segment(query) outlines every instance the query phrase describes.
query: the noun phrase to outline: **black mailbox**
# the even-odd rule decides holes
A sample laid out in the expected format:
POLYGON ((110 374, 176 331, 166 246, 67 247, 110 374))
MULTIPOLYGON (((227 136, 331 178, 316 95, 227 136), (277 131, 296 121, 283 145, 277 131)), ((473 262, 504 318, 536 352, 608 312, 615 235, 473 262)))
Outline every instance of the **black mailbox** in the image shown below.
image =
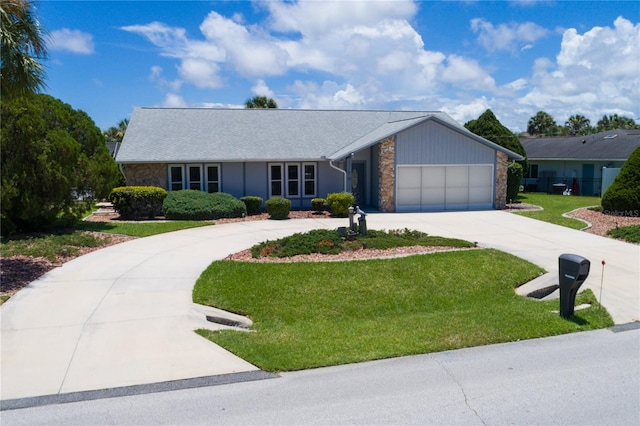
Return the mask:
POLYGON ((571 316, 574 312, 575 300, 577 292, 580 287, 589 275, 590 265, 590 261, 582 256, 571 254, 562 254, 559 258, 559 278, 560 300, 560 316, 566 318, 571 316))

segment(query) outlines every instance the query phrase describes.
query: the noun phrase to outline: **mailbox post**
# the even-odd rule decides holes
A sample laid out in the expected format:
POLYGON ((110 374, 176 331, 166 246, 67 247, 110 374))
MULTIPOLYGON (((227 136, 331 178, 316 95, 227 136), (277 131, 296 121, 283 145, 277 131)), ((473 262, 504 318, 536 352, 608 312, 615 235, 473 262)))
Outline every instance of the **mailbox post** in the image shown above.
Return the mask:
POLYGON ((562 254, 559 258, 559 278, 560 300, 560 316, 567 318, 573 315, 574 311, 576 294, 580 287, 589 275, 590 265, 590 261, 582 256, 571 254, 562 254))

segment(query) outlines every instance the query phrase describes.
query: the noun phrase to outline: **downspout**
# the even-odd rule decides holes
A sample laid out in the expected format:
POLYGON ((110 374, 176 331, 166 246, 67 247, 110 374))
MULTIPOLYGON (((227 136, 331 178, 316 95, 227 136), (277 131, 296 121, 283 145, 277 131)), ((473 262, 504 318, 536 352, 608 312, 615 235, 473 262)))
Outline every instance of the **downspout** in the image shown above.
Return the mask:
POLYGON ((344 174, 344 182, 343 187, 344 187, 343 191, 346 192, 347 190, 347 172, 344 170, 338 167, 333 164, 333 160, 329 160, 329 165, 334 169, 344 174))
POLYGON ((119 170, 126 183, 126 175, 124 174, 123 165, 122 163, 117 163, 118 167, 119 170))

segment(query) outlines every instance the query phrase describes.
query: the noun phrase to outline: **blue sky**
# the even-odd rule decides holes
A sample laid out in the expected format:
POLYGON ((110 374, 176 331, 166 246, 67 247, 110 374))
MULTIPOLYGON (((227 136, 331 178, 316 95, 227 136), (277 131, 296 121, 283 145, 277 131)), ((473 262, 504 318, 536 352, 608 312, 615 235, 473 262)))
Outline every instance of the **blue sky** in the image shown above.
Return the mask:
POLYGON ((36 5, 40 21, 50 34, 46 92, 88 113, 103 130, 130 116, 136 106, 240 108, 254 94, 274 97, 281 108, 431 110, 445 111, 462 124, 491 108, 504 125, 515 131, 525 131, 528 119, 541 109, 551 114, 560 125, 573 114, 584 114, 594 124, 605 114, 615 113, 640 119, 640 2, 636 1, 393 1, 370 0, 360 1, 66 1, 40 0, 36 5))

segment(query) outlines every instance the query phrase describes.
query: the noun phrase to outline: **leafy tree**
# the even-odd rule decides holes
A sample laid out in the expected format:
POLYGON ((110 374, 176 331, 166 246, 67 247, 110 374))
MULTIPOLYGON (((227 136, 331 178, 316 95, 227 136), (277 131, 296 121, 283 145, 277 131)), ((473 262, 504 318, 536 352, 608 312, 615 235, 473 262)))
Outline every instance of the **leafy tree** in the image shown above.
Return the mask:
POLYGON ((9 98, 36 92, 44 87, 45 71, 40 61, 47 58, 45 38, 45 30, 41 27, 35 14, 34 8, 29 0, 1 0, 0 5, 0 36, 1 40, 0 55, 1 59, 0 72, 0 93, 3 99, 9 98))
POLYGON ((524 161, 519 163, 523 166, 524 173, 526 174, 527 168, 526 152, 517 136, 507 128, 501 124, 492 111, 488 109, 481 115, 476 120, 472 120, 464 124, 464 127, 474 133, 499 145, 525 157, 524 161))
POLYGON ((599 132, 616 129, 636 129, 640 128, 640 126, 631 118, 615 114, 613 115, 603 115, 602 119, 597 122, 597 132, 599 132))
MULTIPOLYGON (((528 169, 528 162, 526 158, 526 152, 517 136, 507 128, 501 124, 492 111, 488 109, 481 115, 476 120, 472 120, 464 124, 465 128, 474 133, 499 145, 525 157, 524 161, 518 162, 522 168, 515 173, 508 173, 507 178, 507 188, 519 187, 522 175, 526 174, 528 169)), ((515 200, 514 195, 507 199, 515 200)))
POLYGON ((621 215, 638 216, 640 209, 640 147, 637 147, 625 162, 615 180, 608 188, 602 198, 602 206, 605 213, 617 215, 621 215))
POLYGON ((592 130, 589 119, 583 116, 578 114, 579 115, 573 115, 566 121, 564 125, 568 132, 572 135, 582 135, 591 134, 592 130))
POLYGON ((271 98, 267 98, 266 96, 255 96, 245 102, 245 108, 251 109, 254 108, 279 108, 275 100, 271 98))
POLYGON ((124 119, 119 122, 117 127, 113 126, 108 129, 103 133, 105 137, 107 142, 122 142, 123 138, 125 134, 129 123, 129 119, 124 119))
POLYGON ((119 178, 119 171, 106 146, 104 136, 88 115, 48 95, 34 94, 2 102, 0 110, 1 182, 1 214, 3 234, 17 230, 31 230, 45 227, 61 217, 70 222, 78 218, 81 211, 76 199, 77 194, 89 199, 100 199, 107 196, 119 178))
POLYGON ((538 135, 551 136, 555 134, 557 129, 557 125, 555 121, 552 116, 547 113, 543 111, 540 111, 528 121, 527 132, 531 135, 538 135))

